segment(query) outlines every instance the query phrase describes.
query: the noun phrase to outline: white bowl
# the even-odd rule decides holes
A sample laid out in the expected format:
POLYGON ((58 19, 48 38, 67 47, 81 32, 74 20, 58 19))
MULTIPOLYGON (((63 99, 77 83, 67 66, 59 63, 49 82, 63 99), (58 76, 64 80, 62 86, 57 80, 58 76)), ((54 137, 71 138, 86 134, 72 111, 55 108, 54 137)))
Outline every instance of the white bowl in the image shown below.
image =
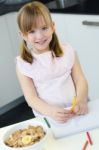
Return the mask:
POLYGON ((22 122, 18 124, 13 125, 12 127, 6 130, 6 132, 4 132, 4 133, 1 140, 1 146, 3 150, 42 150, 44 146, 47 141, 49 133, 47 126, 43 124, 44 123, 34 119, 29 121, 23 122, 22 122), (46 134, 45 135, 41 140, 34 144, 33 145, 20 148, 15 148, 7 146, 4 142, 9 136, 17 130, 22 129, 24 129, 28 127, 29 125, 36 126, 40 125, 41 126, 43 127, 43 131, 44 130, 46 134))

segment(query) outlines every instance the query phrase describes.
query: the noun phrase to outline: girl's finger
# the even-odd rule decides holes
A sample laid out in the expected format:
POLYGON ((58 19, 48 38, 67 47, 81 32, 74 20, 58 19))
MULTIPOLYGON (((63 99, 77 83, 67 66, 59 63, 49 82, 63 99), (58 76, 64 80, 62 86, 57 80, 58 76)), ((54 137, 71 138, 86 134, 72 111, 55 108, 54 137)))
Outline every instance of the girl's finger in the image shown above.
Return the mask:
POLYGON ((76 107, 75 105, 74 112, 75 113, 77 113, 75 114, 79 113, 80 109, 80 106, 78 104, 76 107))

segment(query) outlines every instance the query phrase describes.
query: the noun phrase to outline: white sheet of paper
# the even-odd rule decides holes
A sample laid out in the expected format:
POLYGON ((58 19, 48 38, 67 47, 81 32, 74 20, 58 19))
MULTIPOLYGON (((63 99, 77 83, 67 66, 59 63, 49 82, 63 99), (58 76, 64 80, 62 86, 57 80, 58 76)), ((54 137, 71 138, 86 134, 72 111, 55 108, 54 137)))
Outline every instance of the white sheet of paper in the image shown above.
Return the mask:
POLYGON ((99 126, 99 99, 95 100, 92 100, 88 102, 89 109, 89 113, 85 115, 79 116, 77 116, 73 118, 67 122, 63 124, 58 123, 48 118, 47 118, 49 122, 51 125, 51 127, 55 137, 58 138, 64 137, 65 136, 69 136, 69 135, 85 131, 95 129, 93 128, 98 128, 99 126))

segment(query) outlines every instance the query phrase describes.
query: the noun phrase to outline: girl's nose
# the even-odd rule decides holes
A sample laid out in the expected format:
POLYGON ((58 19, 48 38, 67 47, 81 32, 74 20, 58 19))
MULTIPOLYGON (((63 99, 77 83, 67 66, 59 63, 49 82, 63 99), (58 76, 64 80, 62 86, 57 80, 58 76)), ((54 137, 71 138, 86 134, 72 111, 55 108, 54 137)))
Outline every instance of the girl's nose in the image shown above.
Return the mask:
POLYGON ((40 39, 44 36, 43 35, 41 31, 37 31, 36 34, 36 38, 40 39))

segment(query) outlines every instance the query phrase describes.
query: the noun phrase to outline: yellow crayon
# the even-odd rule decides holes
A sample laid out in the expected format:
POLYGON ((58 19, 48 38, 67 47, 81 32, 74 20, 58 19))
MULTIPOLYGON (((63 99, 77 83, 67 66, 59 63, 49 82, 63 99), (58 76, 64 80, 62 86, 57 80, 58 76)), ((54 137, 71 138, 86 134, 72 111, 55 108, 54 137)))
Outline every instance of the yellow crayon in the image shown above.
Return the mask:
POLYGON ((77 101, 76 102, 76 97, 75 95, 73 101, 72 105, 72 109, 71 109, 73 112, 76 105, 77 101))

